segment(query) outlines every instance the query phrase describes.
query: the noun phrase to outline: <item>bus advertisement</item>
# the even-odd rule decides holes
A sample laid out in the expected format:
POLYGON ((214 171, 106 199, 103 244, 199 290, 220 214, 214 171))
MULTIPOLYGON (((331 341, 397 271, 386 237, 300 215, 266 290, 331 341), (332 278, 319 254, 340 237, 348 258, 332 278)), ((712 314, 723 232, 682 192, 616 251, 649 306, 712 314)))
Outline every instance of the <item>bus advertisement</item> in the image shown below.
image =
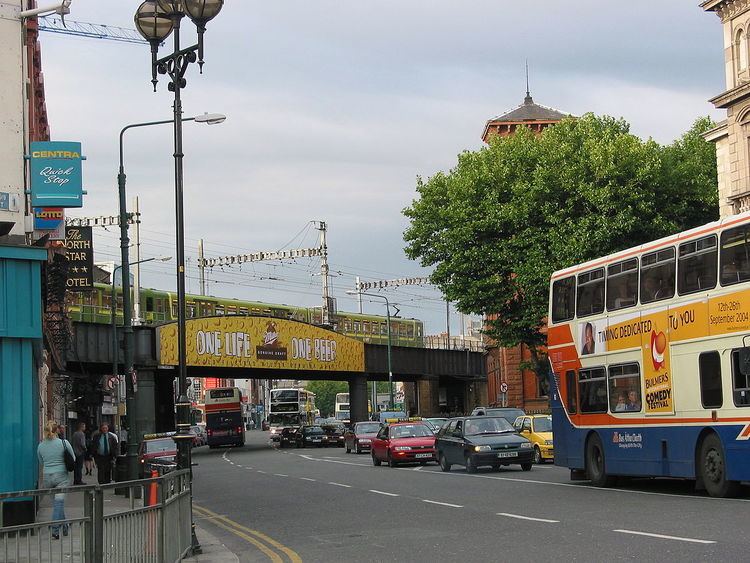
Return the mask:
POLYGON ((221 388, 207 389, 204 397, 207 443, 212 449, 218 446, 225 445, 243 446, 245 442, 245 435, 242 414, 241 392, 237 387, 231 388, 221 388))
POLYGON ((304 424, 312 424, 316 412, 314 399, 316 395, 304 389, 292 388, 280 388, 270 390, 270 401, 268 419, 272 440, 277 441, 282 429, 288 427, 300 426, 304 424))
POLYGON ((745 213, 554 273, 551 279, 548 331, 548 352, 552 369, 552 406, 556 465, 571 468, 571 478, 587 478, 596 486, 611 486, 617 476, 674 477, 695 480, 697 487, 718 498, 738 495, 740 482, 750 480, 750 225, 750 213, 745 213))

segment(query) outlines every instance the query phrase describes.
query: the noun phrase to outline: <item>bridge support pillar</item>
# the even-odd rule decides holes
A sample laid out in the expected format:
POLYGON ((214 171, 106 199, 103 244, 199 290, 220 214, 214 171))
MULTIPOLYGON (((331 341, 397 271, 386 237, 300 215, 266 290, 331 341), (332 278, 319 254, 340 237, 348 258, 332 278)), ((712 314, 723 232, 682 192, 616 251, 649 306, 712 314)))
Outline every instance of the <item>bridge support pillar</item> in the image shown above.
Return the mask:
POLYGON ((134 437, 137 444, 140 444, 142 435, 156 432, 155 424, 156 416, 156 384, 154 370, 139 369, 137 372, 137 385, 136 400, 138 404, 136 411, 137 421, 137 426, 140 436, 134 437))
POLYGON ((438 379, 429 379, 425 377, 416 381, 416 392, 418 397, 419 415, 424 417, 437 416, 440 414, 439 409, 439 383, 438 379))
POLYGON ((350 419, 352 423, 368 420, 368 400, 367 377, 364 375, 354 375, 349 380, 350 419))

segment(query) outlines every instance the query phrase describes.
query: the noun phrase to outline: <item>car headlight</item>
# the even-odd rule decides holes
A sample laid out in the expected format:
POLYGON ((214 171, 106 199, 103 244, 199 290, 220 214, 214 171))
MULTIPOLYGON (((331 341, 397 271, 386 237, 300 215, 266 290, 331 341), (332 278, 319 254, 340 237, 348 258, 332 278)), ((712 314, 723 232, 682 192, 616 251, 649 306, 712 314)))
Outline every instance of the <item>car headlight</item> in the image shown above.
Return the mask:
POLYGON ((532 444, 529 442, 523 442, 525 443, 521 443, 519 447, 522 449, 528 449, 532 448, 532 444))
POLYGON ((271 434, 275 434, 277 433, 277 429, 275 428, 271 428, 270 432, 271 434))
POLYGON ((553 440, 545 440, 545 444, 549 446, 552 446, 553 444, 553 440))
POLYGON ((408 446, 397 446, 393 448, 396 451, 410 451, 412 448, 408 446))
POLYGON ((491 446, 487 445, 478 445, 474 447, 474 451, 477 452, 482 452, 491 451, 491 446))

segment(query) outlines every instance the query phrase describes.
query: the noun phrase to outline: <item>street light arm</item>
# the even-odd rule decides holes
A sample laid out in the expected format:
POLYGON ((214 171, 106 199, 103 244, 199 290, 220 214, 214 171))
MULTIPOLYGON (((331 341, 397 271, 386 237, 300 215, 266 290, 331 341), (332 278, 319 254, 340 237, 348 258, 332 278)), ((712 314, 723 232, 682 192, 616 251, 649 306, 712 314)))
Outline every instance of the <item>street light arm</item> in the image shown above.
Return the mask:
MULTIPOLYGON (((123 143, 124 133, 129 129, 149 126, 167 124, 173 124, 173 118, 168 120, 162 120, 140 123, 130 124, 122 128, 119 137, 119 159, 120 171, 122 172, 124 166, 123 143)), ((186 118, 183 118, 182 121, 191 121, 197 119, 194 117, 190 117, 186 118)))

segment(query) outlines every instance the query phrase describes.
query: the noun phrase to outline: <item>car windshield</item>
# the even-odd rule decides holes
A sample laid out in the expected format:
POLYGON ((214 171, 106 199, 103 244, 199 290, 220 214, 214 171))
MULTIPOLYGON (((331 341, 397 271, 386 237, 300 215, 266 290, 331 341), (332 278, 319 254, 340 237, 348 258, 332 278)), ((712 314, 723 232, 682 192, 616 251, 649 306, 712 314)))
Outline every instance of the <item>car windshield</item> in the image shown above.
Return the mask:
POLYGON ((392 427, 390 438, 400 438, 423 437, 431 437, 435 434, 424 424, 417 424, 413 425, 401 425, 392 427))
POLYGON ((362 423, 355 426, 355 432, 363 434, 373 434, 377 433, 380 428, 380 423, 362 423))
POLYGON ((551 415, 547 417, 533 418, 533 423, 534 431, 539 432, 552 432, 552 422, 551 415))
POLYGON ((497 417, 478 417, 465 420, 464 428, 464 435, 469 436, 474 435, 491 434, 511 432, 515 432, 514 428, 505 418, 497 417))
POLYGON ((309 434, 323 434, 324 432, 322 428, 320 427, 309 427, 304 429, 304 433, 309 434))
POLYGON ((171 452, 176 450, 176 445, 173 439, 169 438, 164 438, 162 439, 150 440, 146 442, 146 453, 154 453, 171 452))
POLYGON ((425 420, 431 423, 437 427, 440 427, 449 419, 445 418, 430 418, 432 419, 427 419, 425 420))

